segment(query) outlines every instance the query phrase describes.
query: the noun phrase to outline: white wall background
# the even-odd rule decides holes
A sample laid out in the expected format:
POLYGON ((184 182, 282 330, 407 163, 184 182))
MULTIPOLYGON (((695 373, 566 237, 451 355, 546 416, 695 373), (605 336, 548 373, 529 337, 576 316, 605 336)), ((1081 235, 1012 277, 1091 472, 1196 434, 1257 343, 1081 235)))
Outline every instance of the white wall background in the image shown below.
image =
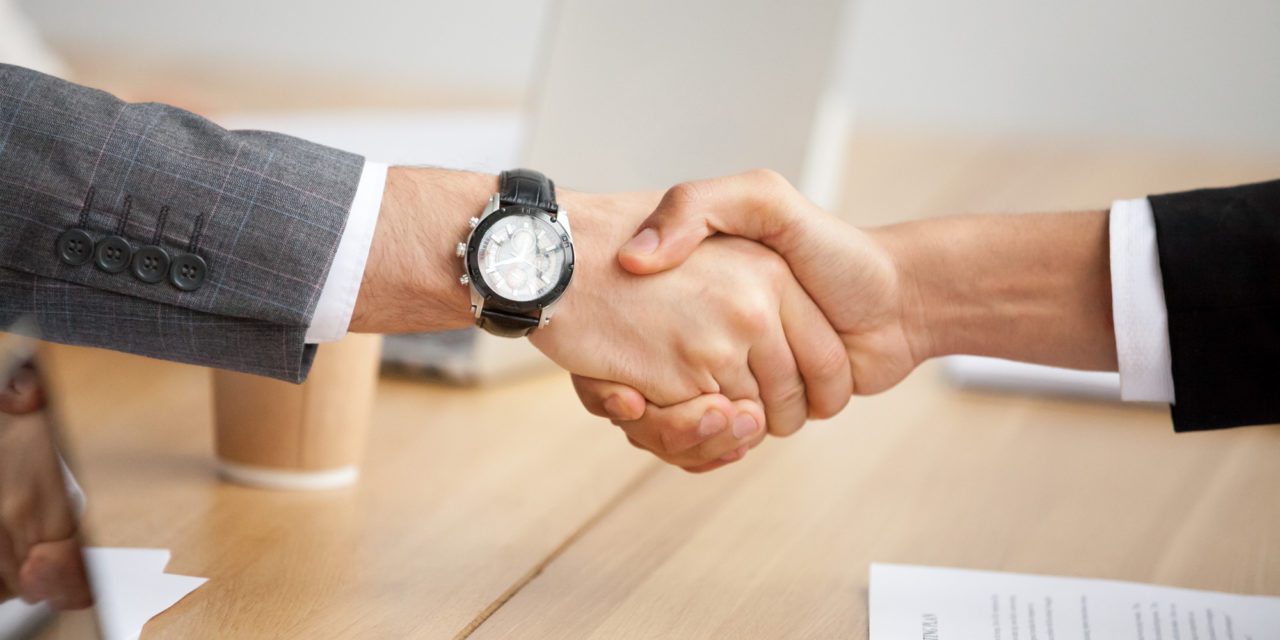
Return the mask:
POLYGON ((427 84, 466 95, 521 93, 530 80, 536 47, 545 26, 546 0, 17 0, 19 4, 44 31, 53 45, 76 50, 123 54, 132 59, 149 56, 170 59, 221 60, 234 69, 258 69, 272 73, 296 71, 311 77, 330 73, 339 81, 344 77, 371 78, 387 82, 427 84))
MULTIPOLYGON (((982 134, 1054 136, 1100 136, 1183 145, 1266 151, 1280 150, 1280 0, 855 0, 859 2, 847 74, 841 79, 854 88, 860 122, 982 134)), ((540 34, 552 0, 20 0, 21 4, 58 46, 175 58, 222 59, 238 67, 377 78, 390 83, 428 83, 443 92, 519 95, 531 82, 540 34)), ((779 40, 761 46, 804 46, 779 40)), ((802 0, 790 0, 798 12, 805 10, 802 0)))
POLYGON ((857 89, 861 118, 984 132, 1117 136, 1203 146, 1280 151, 1280 0, 862 0, 855 30, 851 81, 857 89))

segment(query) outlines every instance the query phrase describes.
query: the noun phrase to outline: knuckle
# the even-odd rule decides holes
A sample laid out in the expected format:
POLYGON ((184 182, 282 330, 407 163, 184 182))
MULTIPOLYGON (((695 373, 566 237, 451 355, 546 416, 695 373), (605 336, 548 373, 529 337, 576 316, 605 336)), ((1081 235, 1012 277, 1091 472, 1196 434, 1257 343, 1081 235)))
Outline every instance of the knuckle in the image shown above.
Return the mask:
POLYGON ((683 182, 675 185, 668 190, 666 194, 666 198, 670 204, 677 208, 683 208, 692 206, 698 203, 702 198, 704 189, 698 182, 683 182))
POLYGON ((778 253, 768 250, 763 250, 757 259, 758 268, 768 277, 776 281, 786 278, 792 277, 792 272, 788 263, 778 253))
POLYGON ((727 345, 716 350, 713 354, 713 360, 710 362, 716 371, 725 372, 743 366, 744 358, 737 350, 727 345))
POLYGON ((720 340, 703 341, 688 348, 688 357, 693 364, 703 367, 711 371, 722 371, 735 365, 738 359, 737 350, 728 342, 720 340))
POLYGON ((792 278, 792 270, 784 258, 776 252, 758 243, 752 242, 741 242, 734 245, 735 250, 741 253, 752 277, 759 280, 777 283, 792 278))
POLYGON ((832 343, 824 347, 814 360, 814 373, 819 379, 824 380, 834 378, 850 370, 851 366, 848 354, 842 344, 832 343))
POLYGON ((727 315, 726 319, 732 328, 737 329, 737 333, 756 337, 769 328, 769 323, 778 316, 778 308, 777 303, 770 304, 766 293, 758 292, 743 294, 724 307, 727 315))
POLYGON ((769 168, 758 168, 751 170, 748 174, 752 180, 768 187, 788 188, 792 187, 788 179, 776 170, 769 168))
MULTIPOLYGON (((788 401, 801 410, 797 411, 790 411, 777 415, 771 415, 767 420, 767 434, 776 437, 787 437, 793 434, 803 426, 807 418, 807 408, 804 402, 803 393, 800 393, 798 398, 788 401)), ((762 440, 764 436, 763 432, 758 438, 762 440)))
MULTIPOLYGON (((851 364, 847 353, 842 346, 832 345, 819 354, 815 362, 813 375, 820 381, 824 383, 832 380, 851 380, 851 364)), ((824 419, 833 417, 842 411, 848 403, 852 392, 851 383, 848 389, 842 389, 837 393, 823 394, 809 407, 813 418, 824 419)))
POLYGON ((798 379, 785 385, 775 399, 776 403, 784 407, 806 406, 806 388, 798 379))
POLYGON ((742 304, 733 308, 731 320, 736 327, 747 335, 757 335, 761 333, 769 326, 770 314, 767 308, 761 304, 742 304))

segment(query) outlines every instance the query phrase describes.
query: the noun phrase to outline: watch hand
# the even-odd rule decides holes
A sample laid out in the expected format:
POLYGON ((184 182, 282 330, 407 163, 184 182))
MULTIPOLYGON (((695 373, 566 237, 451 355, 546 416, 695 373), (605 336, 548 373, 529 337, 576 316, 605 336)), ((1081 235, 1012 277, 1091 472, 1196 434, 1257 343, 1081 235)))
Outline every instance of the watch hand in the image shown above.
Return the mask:
POLYGON ((493 263, 492 266, 495 268, 501 267, 512 264, 519 263, 531 264, 524 256, 517 256, 509 259, 493 263))

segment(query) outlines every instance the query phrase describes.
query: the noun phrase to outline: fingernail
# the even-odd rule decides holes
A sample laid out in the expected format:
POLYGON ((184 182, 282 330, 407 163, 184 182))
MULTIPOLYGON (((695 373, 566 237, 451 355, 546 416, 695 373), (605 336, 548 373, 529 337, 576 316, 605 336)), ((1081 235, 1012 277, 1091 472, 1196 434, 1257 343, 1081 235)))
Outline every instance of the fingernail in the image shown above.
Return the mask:
POLYGON ((724 414, 716 410, 708 410, 703 416, 700 421, 697 432, 700 437, 705 438, 718 434, 728 426, 728 420, 724 414))
POLYGON ((624 251, 637 255, 648 255, 657 250, 660 242, 660 237, 656 229, 650 228, 646 228, 630 240, 623 248, 624 251))
POLYGON ((621 398, 616 395, 611 395, 604 401, 603 406, 605 410, 612 419, 621 419, 625 417, 625 407, 621 398))
POLYGON ((738 439, 744 439, 755 434, 758 431, 759 427, 755 419, 751 416, 747 414, 740 414, 733 419, 732 428, 733 435, 738 439))

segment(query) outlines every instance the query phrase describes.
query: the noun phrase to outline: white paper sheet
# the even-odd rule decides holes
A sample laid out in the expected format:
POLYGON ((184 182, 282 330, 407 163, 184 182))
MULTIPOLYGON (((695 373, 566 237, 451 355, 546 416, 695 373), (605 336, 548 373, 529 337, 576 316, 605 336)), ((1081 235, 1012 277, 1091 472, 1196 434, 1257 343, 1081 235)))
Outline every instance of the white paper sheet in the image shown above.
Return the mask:
POLYGON ((19 599, 15 598, 0 603, 0 640, 19 640, 32 637, 53 618, 53 611, 44 603, 29 605, 19 599))
POLYGON ((89 547, 84 550, 84 554, 103 640, 136 640, 148 620, 167 609, 208 580, 204 578, 167 574, 164 571, 170 559, 169 549, 89 547))
POLYGON ((898 640, 908 638, 934 640, 1256 640, 1280 638, 1280 598, 1201 591, 1126 582, 873 563, 870 573, 870 640, 898 640))

